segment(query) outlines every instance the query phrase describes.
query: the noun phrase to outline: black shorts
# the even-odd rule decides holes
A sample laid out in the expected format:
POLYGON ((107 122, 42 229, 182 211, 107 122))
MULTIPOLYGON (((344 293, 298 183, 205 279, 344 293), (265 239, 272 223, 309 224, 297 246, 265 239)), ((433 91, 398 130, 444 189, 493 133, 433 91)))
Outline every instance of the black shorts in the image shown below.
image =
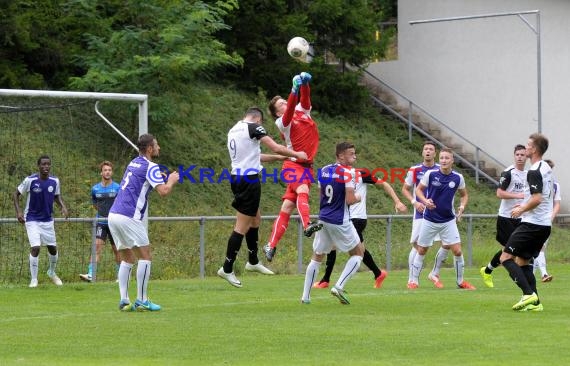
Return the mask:
POLYGON ((245 215, 255 217, 259 209, 261 193, 261 185, 258 175, 240 176, 231 175, 231 187, 234 198, 232 205, 237 211, 245 215))
POLYGON ((367 219, 363 219, 355 218, 353 219, 351 219, 351 221, 357 232, 361 243, 363 243, 364 240, 363 235, 363 231, 365 230, 367 223, 367 219))
POLYGON ((504 217, 498 215, 496 225, 496 240, 503 246, 505 246, 509 239, 511 235, 520 224, 522 219, 518 218, 518 219, 504 217))
POLYGON ((551 230, 551 226, 546 226, 533 224, 531 223, 523 222, 515 229, 505 246, 504 251, 505 252, 524 259, 530 259, 538 256, 542 247, 550 235, 551 230))
POLYGON ((115 243, 109 228, 108 224, 98 223, 97 222, 96 229, 96 238, 105 241, 108 237, 110 241, 113 246, 115 243))

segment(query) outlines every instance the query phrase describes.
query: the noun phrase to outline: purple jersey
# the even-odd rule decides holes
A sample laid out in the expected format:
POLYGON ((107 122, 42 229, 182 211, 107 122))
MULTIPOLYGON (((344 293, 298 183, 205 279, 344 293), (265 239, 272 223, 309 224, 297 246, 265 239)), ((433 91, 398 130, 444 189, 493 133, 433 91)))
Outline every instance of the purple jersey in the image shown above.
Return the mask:
POLYGON ((142 220, 146 210, 148 202, 148 195, 156 185, 165 184, 158 165, 150 161, 143 156, 139 156, 131 161, 126 169, 120 184, 120 189, 109 212, 123 215, 138 220, 142 220))
MULTIPOLYGON (((436 170, 440 168, 439 164, 436 164, 430 167, 427 167, 421 163, 416 165, 409 168, 407 175, 405 179, 405 182, 408 186, 413 187, 412 195, 415 200, 416 197, 415 190, 418 184, 421 180, 426 172, 432 170, 436 170)), ((414 219, 419 219, 423 218, 423 213, 419 212, 414 208, 414 219)))
POLYGON ((37 173, 25 178, 23 182, 17 188, 19 193, 23 195, 27 195, 24 213, 25 221, 33 221, 48 222, 53 220, 53 205, 55 197, 56 196, 60 195, 60 184, 57 177, 49 176, 48 179, 42 180, 37 173))
POLYGON ((448 174, 444 174, 439 170, 430 170, 424 174, 420 183, 426 187, 425 192, 426 199, 431 199, 437 208, 424 210, 424 219, 436 223, 444 223, 455 219, 454 202, 454 197, 457 190, 465 188, 465 182, 463 176, 459 173, 452 171, 448 174))
POLYGON ((355 187, 352 178, 351 169, 336 163, 325 166, 321 169, 319 178, 320 192, 320 206, 319 219, 327 223, 340 225, 348 223, 350 218, 349 207, 346 203, 346 187, 355 187))

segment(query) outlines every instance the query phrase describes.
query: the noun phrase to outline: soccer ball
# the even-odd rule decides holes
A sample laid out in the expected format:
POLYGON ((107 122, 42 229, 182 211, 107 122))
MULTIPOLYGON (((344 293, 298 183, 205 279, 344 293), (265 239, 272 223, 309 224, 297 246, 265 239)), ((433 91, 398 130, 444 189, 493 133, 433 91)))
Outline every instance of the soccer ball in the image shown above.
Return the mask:
POLYGON ((287 46, 287 50, 290 56, 297 59, 301 59, 305 58, 309 50, 309 44, 304 38, 300 37, 294 37, 289 41, 287 46))

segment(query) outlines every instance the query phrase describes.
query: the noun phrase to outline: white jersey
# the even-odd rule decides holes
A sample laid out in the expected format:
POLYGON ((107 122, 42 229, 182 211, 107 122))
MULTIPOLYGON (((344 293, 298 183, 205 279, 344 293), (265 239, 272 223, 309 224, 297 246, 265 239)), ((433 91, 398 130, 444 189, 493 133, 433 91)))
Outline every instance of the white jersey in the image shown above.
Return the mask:
MULTIPOLYGON (((507 192, 514 193, 524 193, 527 174, 526 170, 521 171, 515 168, 513 164, 502 171, 499 183, 499 188, 507 192)), ((500 205, 498 215, 507 218, 511 218, 511 213, 515 206, 520 205, 523 201, 522 197, 519 199, 502 199, 500 205)))
POLYGON ((227 140, 227 146, 231 160, 231 174, 240 176, 253 175, 258 174, 262 168, 260 160, 261 149, 260 148, 260 139, 268 135, 263 126, 253 122, 243 121, 239 121, 232 127, 228 133, 227 140))
POLYGON ((350 214, 350 218, 363 219, 367 219, 367 208, 366 204, 367 190, 367 185, 377 183, 368 175, 362 177, 362 171, 357 178, 355 169, 351 169, 351 173, 353 177, 353 181, 355 188, 355 194, 359 194, 361 197, 361 201, 353 204, 349 206, 350 214))
POLYGON ((541 193, 541 200, 538 206, 533 209, 522 214, 522 222, 526 222, 538 225, 547 226, 551 226, 551 219, 553 208, 553 198, 554 194, 552 169, 550 167, 544 160, 540 160, 531 166, 527 173, 527 182, 525 186, 525 195, 524 202, 527 202, 530 198, 532 194, 541 193))
MULTIPOLYGON (((282 135, 284 140, 285 140, 285 144, 287 148, 293 150, 291 139, 291 127, 295 122, 291 121, 287 126, 284 126, 283 120, 283 115, 275 120, 276 125, 282 135)), ((305 114, 310 117, 310 109, 304 109, 299 102, 295 108, 295 112, 300 112, 305 114)))
POLYGON ((561 201, 561 194, 560 187, 559 183, 555 180, 554 181, 553 189, 554 189, 553 201, 561 201))
POLYGON ((276 119, 275 123, 277 127, 282 135, 282 136, 285 141, 285 145, 286 145, 288 149, 292 149, 292 145, 291 141, 290 134, 292 123, 290 123, 286 128, 283 124, 282 117, 280 117, 276 119))
MULTIPOLYGON (((413 188, 412 191, 412 195, 413 199, 416 199, 416 189, 418 184, 421 180, 426 172, 432 170, 437 170, 441 167, 438 163, 430 167, 426 166, 422 163, 409 167, 405 180, 405 184, 413 188)), ((414 214, 413 219, 422 219, 424 214, 419 212, 414 208, 414 214)))

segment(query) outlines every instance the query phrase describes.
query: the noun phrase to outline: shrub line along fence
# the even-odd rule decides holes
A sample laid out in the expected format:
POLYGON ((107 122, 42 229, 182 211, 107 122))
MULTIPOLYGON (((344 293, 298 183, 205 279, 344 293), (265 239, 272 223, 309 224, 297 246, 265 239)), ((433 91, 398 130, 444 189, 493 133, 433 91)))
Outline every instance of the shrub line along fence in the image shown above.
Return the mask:
MULTIPOLYGON (((186 216, 174 217, 148 217, 147 221, 180 222, 199 222, 199 259, 200 267, 199 274, 200 278, 205 278, 205 251, 206 247, 205 238, 205 225, 207 221, 231 221, 235 220, 235 216, 186 216)), ((384 220, 386 224, 385 243, 386 261, 385 265, 387 270, 391 270, 392 266, 392 224, 394 220, 412 220, 412 215, 408 214, 406 215, 368 215, 368 220, 384 220)), ((473 262, 473 220, 495 218, 497 214, 464 214, 462 220, 467 225, 466 232, 466 237, 461 241, 466 251, 467 266, 472 266, 473 262)), ((303 254, 303 229, 298 215, 294 215, 290 217, 296 220, 297 224, 297 273, 304 273, 303 254)), ((61 218, 56 218, 55 222, 84 223, 92 223, 92 258, 95 258, 95 230, 97 222, 105 219, 98 218, 71 218, 67 219, 61 218)), ((0 225, 18 223, 17 218, 0 218, 0 225)), ((275 215, 261 216, 265 220, 273 220, 278 217, 275 215)), ((94 272, 94 276, 93 280, 96 281, 97 263, 92 263, 94 272)), ((557 217, 570 217, 570 214, 562 214, 557 217)), ((319 216, 313 215, 312 218, 316 218, 319 216)))

